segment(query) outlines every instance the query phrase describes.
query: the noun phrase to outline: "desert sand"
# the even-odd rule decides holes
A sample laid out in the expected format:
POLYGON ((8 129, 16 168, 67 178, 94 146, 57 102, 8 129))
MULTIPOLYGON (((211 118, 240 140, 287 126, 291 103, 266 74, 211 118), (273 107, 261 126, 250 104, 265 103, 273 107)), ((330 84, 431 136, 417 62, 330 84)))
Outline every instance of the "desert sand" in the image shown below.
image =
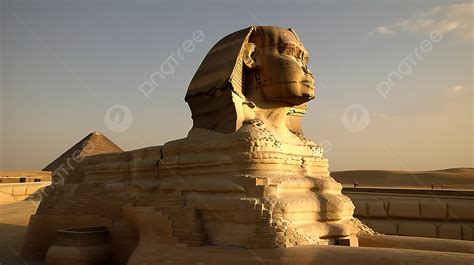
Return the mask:
POLYGON ((10 265, 25 264, 23 260, 19 256, 28 224, 30 216, 36 212, 38 204, 30 201, 18 201, 20 202, 6 203, 0 203, 0 264, 10 265))
POLYGON ((345 187, 353 187, 354 182, 358 182, 359 187, 371 187, 394 188, 399 189, 404 188, 427 189, 431 189, 431 184, 434 185, 433 189, 458 190, 474 190, 474 168, 450 168, 452 169, 447 169, 428 171, 410 171, 388 170, 362 170, 340 171, 331 172, 331 176, 334 178, 345 187))

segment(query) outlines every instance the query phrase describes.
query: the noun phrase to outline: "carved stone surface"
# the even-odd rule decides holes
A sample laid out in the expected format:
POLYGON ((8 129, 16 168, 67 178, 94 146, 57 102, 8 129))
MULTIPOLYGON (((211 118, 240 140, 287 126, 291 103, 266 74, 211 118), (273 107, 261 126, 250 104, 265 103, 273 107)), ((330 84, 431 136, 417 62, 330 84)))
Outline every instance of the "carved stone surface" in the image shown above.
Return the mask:
POLYGON ((191 108, 194 125, 187 138, 165 144, 162 151, 163 157, 160 161, 160 187, 182 193, 187 205, 196 208, 200 213, 210 244, 228 246, 245 246, 251 248, 268 248, 312 244, 358 233, 352 222, 353 206, 350 200, 341 193, 341 186, 329 176, 327 160, 322 154, 322 150, 317 144, 302 136, 300 120, 306 109, 305 103, 314 98, 314 78, 307 67, 308 53, 293 30, 274 27, 251 27, 226 36, 212 48, 197 71, 185 97, 191 108))
POLYGON ((57 237, 53 246, 49 248, 46 257, 46 264, 49 265, 78 264, 97 265, 110 264, 112 261, 112 249, 109 240, 109 231, 104 227, 87 227, 83 228, 62 230, 58 231, 57 237))
POLYGON ((115 252, 130 253, 138 263, 137 253, 147 252, 140 246, 135 253, 120 244, 119 238, 126 238, 130 248, 143 245, 142 239, 159 244, 147 232, 153 229, 146 220, 147 216, 169 226, 169 233, 164 230, 155 233, 169 236, 169 242, 194 246, 225 246, 266 249, 323 244, 337 244, 337 239, 357 235, 362 229, 368 233, 372 231, 353 218, 354 207, 350 199, 341 193, 342 186, 329 176, 327 159, 323 157, 323 150, 314 142, 303 137, 300 120, 306 109, 306 102, 314 98, 314 79, 306 64, 309 55, 293 29, 254 26, 226 36, 211 49, 192 80, 185 98, 192 110, 193 126, 186 138, 169 142, 164 145, 126 152, 87 157, 74 170, 62 186, 52 186, 47 189, 48 194, 33 217, 23 252, 24 257, 35 248, 38 257, 38 249, 35 244, 52 244, 54 233, 44 233, 48 226, 40 220, 55 220, 54 229, 63 229, 72 224, 70 219, 61 226, 61 216, 98 216, 111 220, 114 224, 109 226, 117 264, 127 264, 128 257, 115 252), (135 238, 128 236, 135 233, 135 238))
POLYGON ((302 133, 300 119, 306 110, 306 102, 314 98, 314 90, 315 86, 313 76, 307 67, 308 53, 293 29, 266 26, 253 26, 228 35, 221 40, 211 49, 198 69, 190 84, 185 98, 191 109, 194 123, 192 128, 205 128, 213 131, 228 133, 237 131, 242 125, 244 121, 259 119, 268 126, 276 127, 281 126, 293 132, 302 133))

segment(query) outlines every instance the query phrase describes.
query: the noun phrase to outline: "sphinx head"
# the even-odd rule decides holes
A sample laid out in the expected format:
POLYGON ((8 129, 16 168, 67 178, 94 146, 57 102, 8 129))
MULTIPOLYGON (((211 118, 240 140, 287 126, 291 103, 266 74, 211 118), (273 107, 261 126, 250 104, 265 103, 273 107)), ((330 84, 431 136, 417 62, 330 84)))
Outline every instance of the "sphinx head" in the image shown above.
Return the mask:
POLYGON ((313 76, 307 66, 309 56, 307 51, 293 30, 270 26, 260 26, 255 28, 252 32, 248 41, 244 46, 242 57, 246 69, 245 73, 245 94, 248 96, 253 93, 263 92, 264 96, 267 101, 278 101, 286 103, 291 106, 302 104, 314 98, 314 90, 315 86, 313 76))
MULTIPOLYGON (((314 91, 315 87, 313 76, 307 67, 308 53, 294 31, 290 29, 271 26, 253 26, 233 33, 220 40, 208 53, 190 83, 185 99, 191 108, 193 121, 193 128, 203 128, 225 133, 234 132, 240 128, 245 120, 252 119, 252 111, 248 111, 248 106, 256 105, 255 112, 259 110, 266 111, 273 108, 286 108, 284 115, 288 112, 288 118, 285 122, 290 131, 301 133, 300 120, 306 109, 306 102, 314 98, 314 91)), ((279 119, 280 124, 284 119, 279 119)))

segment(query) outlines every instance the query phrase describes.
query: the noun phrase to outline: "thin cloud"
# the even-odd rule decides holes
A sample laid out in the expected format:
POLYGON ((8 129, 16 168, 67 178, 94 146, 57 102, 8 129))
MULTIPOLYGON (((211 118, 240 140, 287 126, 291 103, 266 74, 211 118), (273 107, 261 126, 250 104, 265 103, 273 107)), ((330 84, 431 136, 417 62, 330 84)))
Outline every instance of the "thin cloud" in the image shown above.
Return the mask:
POLYGON ((411 18, 396 22, 390 25, 379 26, 368 34, 371 36, 378 35, 392 35, 399 32, 422 33, 427 34, 435 30, 442 32, 443 34, 448 33, 452 34, 462 39, 474 41, 474 35, 473 31, 472 18, 474 14, 474 5, 471 3, 463 3, 446 6, 437 6, 425 12, 418 14, 411 18))
POLYGON ((384 26, 379 26, 381 27, 377 27, 374 31, 370 32, 369 31, 369 35, 371 35, 371 36, 376 34, 385 35, 392 35, 393 33, 394 32, 390 29, 384 26))
POLYGON ((451 86, 451 91, 455 93, 457 93, 463 90, 464 90, 465 87, 461 85, 457 85, 452 87, 451 86))

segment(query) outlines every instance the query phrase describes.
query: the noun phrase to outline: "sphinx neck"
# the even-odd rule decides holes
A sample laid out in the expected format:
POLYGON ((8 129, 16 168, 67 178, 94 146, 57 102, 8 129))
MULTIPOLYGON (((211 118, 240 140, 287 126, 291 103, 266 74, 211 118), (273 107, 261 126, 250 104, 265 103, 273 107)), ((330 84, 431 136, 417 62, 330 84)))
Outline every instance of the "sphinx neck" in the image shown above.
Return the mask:
POLYGON ((262 121, 268 129, 272 131, 273 134, 283 137, 291 137, 295 135, 287 127, 286 120, 288 117, 288 113, 291 108, 287 103, 276 101, 270 101, 266 99, 261 89, 254 89, 247 92, 247 99, 255 104, 255 108, 251 111, 253 112, 252 118, 254 118, 262 121))

